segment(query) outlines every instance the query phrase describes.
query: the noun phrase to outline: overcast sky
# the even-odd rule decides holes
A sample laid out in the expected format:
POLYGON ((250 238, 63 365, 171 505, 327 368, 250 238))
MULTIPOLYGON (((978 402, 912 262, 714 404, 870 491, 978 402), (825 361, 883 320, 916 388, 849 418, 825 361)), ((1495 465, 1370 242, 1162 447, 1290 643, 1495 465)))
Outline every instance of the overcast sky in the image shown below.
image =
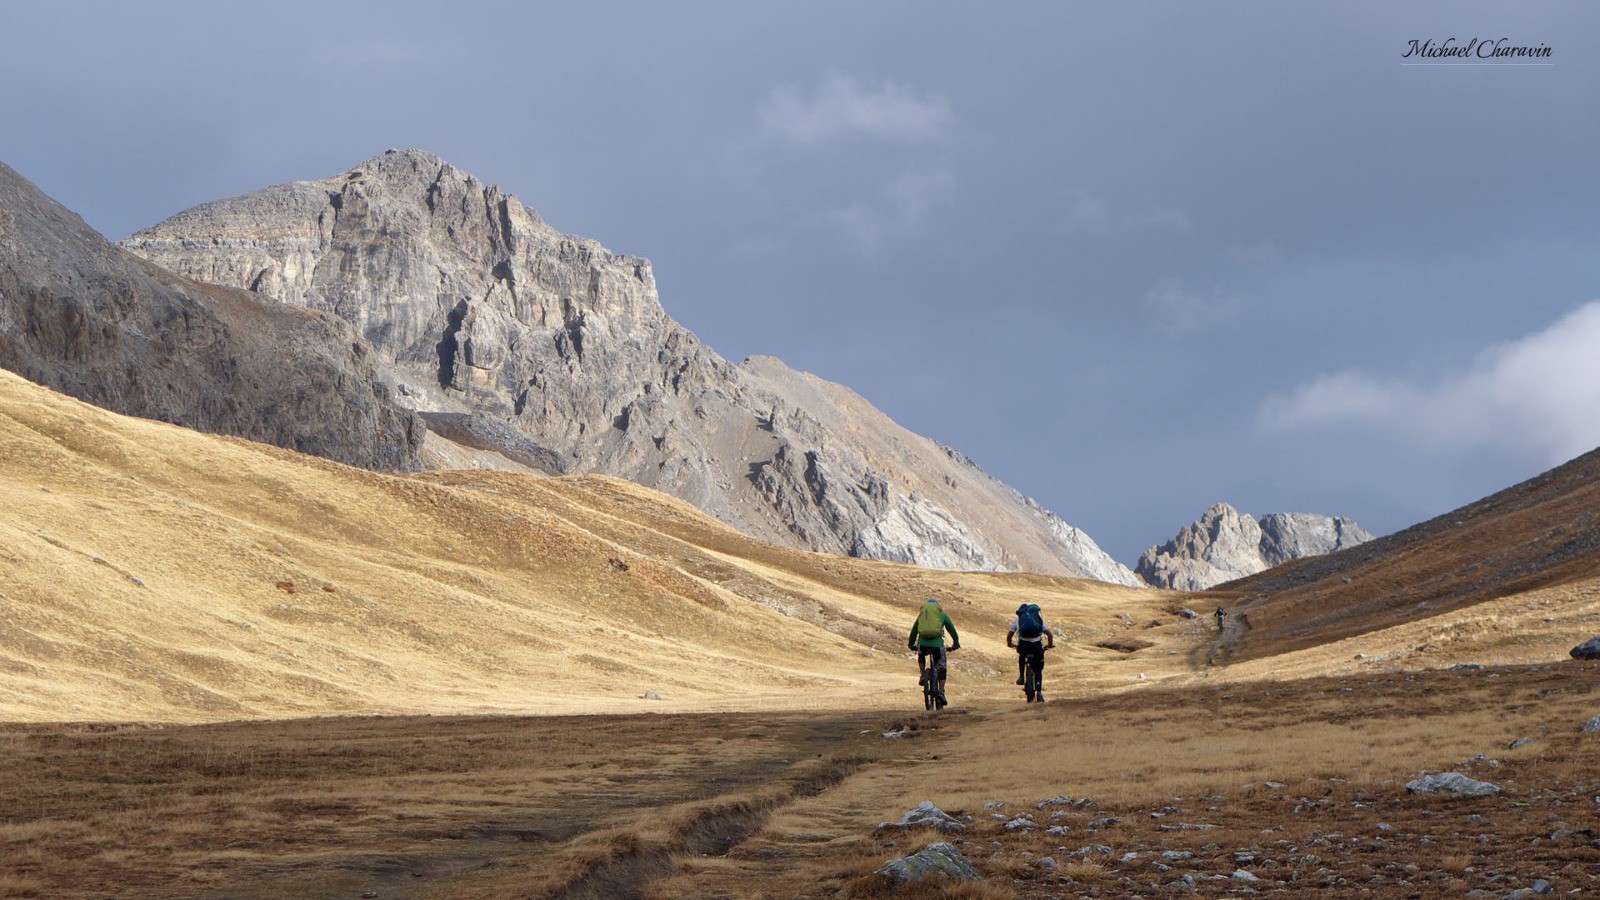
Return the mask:
POLYGON ((1600 444, 1600 4, 1588 3, 669 3, 7 3, 0 5, 0 157, 113 240, 200 202, 286 181, 327 177, 392 147, 424 147, 515 194, 559 228, 653 260, 665 309, 727 358, 766 353, 855 389, 907 427, 950 444, 1081 528, 1126 564, 1221 500, 1253 513, 1300 511, 1349 516, 1377 533, 1393 531, 1510 485, 1600 444), (1410 40, 1550 47, 1547 65, 1406 65, 1410 40))

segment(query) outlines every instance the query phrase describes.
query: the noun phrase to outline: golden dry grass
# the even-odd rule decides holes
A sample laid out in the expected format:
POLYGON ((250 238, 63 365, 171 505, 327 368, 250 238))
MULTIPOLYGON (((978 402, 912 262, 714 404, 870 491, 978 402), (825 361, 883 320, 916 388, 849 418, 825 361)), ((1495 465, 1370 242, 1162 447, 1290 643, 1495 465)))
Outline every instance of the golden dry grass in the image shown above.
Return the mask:
POLYGON ((1170 600, 1163 595, 1065 579, 940 572, 794 551, 748 539, 674 499, 614 478, 553 479, 488 471, 388 477, 273 448, 107 413, 0 372, 0 603, 0 718, 15 720, 186 721, 335 714, 822 708, 881 705, 886 694, 916 689, 903 644, 917 604, 927 596, 941 597, 966 636, 953 691, 962 700, 1002 691, 1011 658, 1001 641, 1010 612, 1024 599, 1043 602, 1068 638, 1059 658, 1088 683, 1105 679, 1094 643, 1121 628, 1121 613, 1147 618, 1170 600))

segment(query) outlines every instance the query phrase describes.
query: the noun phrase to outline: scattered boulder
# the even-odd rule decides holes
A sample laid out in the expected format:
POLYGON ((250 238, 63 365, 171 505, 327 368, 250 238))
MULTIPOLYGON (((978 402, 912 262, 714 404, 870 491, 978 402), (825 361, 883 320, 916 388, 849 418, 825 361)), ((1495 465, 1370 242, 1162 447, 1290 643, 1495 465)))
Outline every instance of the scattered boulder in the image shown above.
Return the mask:
POLYGON ((1006 822, 1003 827, 1008 832, 1022 831, 1032 829, 1037 827, 1036 823, 1030 819, 1025 817, 1018 817, 1006 822))
POLYGON ((941 874, 959 881, 983 881, 971 862, 954 846, 943 841, 931 845, 915 854, 890 861, 876 871, 878 875, 900 883, 919 883, 933 876, 941 874))
POLYGON ((1586 724, 1581 727, 1581 731, 1587 733, 1600 732, 1600 715, 1597 715, 1590 719, 1586 724))
POLYGON ((1233 872, 1231 877, 1236 881, 1245 882, 1257 882, 1261 879, 1248 871, 1243 869, 1238 869, 1233 872))
POLYGON ((1595 636, 1569 650, 1570 657, 1577 659, 1600 659, 1600 636, 1595 636))
POLYGON ((1064 796, 1057 797, 1048 798, 1035 804, 1036 809, 1043 809, 1054 806, 1065 806, 1080 809, 1096 808, 1096 803, 1088 797, 1076 799, 1064 796))
POLYGON ((910 811, 898 822, 884 822, 879 824, 878 830, 903 829, 911 829, 925 827, 931 827, 944 832, 954 833, 964 831, 964 825, 958 820, 940 809, 930 801, 923 801, 910 811))
POLYGON ((642 699, 649 700, 662 700, 662 697, 654 690, 648 690, 642 695, 642 699))
POLYGON ((1513 740, 1507 744, 1507 749, 1516 749, 1530 743, 1532 739, 1528 737, 1522 737, 1513 740))
POLYGON ((1485 797, 1498 793, 1503 789, 1499 786, 1488 782, 1477 781, 1457 772, 1451 772, 1431 775, 1406 783, 1407 792, 1460 797, 1485 797))

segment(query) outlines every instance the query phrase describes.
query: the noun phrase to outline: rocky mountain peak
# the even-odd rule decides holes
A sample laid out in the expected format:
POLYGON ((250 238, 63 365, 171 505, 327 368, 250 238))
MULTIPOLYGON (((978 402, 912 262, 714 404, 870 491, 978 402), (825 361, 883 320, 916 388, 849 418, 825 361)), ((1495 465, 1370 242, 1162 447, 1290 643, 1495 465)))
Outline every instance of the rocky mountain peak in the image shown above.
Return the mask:
MULTIPOLYGON (((375 348, 379 370, 400 401, 473 450, 546 473, 610 473, 675 495, 749 534, 809 549, 947 568, 1033 571, 1137 584, 1137 579, 1079 531, 944 447, 899 426, 854 392, 763 356, 732 366, 662 311, 649 261, 611 252, 595 241, 561 234, 515 198, 423 150, 391 151, 326 179, 286 184, 196 207, 129 237, 123 246, 153 261, 201 281, 234 286, 344 318, 375 348)), ((464 457, 433 441, 436 465, 455 465, 464 457)))
POLYGON ((1371 540, 1373 536, 1350 519, 1303 513, 1272 513, 1258 520, 1223 502, 1211 506, 1197 521, 1181 529, 1174 539, 1158 547, 1150 547, 1140 558, 1134 571, 1150 585, 1178 590, 1198 590, 1257 573, 1291 560, 1322 555, 1371 540))

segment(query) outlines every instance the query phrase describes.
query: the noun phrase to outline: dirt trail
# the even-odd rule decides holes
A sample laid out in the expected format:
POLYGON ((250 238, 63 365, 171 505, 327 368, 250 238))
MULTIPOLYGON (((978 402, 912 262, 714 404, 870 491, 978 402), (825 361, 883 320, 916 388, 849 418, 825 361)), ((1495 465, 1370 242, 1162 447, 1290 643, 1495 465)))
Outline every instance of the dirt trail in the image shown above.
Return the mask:
POLYGON ((543 896, 634 897, 680 855, 715 857, 757 831, 774 809, 826 790, 865 762, 899 751, 878 736, 890 719, 885 712, 516 718, 508 717, 396 717, 245 723, 190 727, 0 725, 0 896, 51 897, 269 898, 373 895, 386 898, 543 896))
POLYGON ((1209 666, 1228 663, 1241 640, 1251 630, 1248 614, 1236 612, 1222 617, 1222 628, 1217 638, 1206 651, 1205 664, 1209 666))

